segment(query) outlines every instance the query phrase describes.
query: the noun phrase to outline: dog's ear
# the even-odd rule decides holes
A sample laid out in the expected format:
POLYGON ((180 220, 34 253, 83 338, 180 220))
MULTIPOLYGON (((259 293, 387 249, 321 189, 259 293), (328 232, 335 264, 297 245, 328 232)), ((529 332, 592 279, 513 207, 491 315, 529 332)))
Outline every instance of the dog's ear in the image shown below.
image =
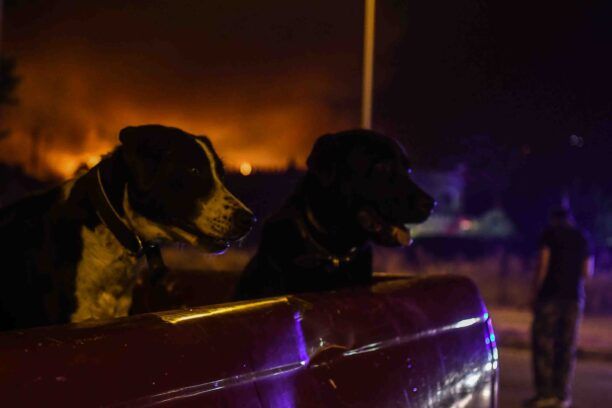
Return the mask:
POLYGON ((119 136, 122 146, 122 150, 123 158, 130 171, 130 175, 137 188, 142 191, 146 191, 150 190, 154 183, 164 161, 170 150, 171 136, 167 134, 167 129, 162 126, 148 125, 150 126, 127 127, 121 130, 119 136))
POLYGON ((329 186, 333 184, 337 176, 338 146, 338 141, 335 134, 327 134, 318 138, 307 160, 307 170, 316 176, 323 186, 329 186))

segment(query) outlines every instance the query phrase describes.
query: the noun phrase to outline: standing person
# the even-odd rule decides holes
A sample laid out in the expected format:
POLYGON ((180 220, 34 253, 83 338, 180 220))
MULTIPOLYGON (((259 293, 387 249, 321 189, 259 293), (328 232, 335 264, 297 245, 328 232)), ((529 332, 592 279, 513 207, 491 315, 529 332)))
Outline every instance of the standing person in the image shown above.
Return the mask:
POLYGON ((549 225, 544 231, 541 238, 538 267, 533 286, 534 316, 532 331, 532 345, 534 378, 537 395, 526 403, 527 407, 571 407, 571 387, 576 356, 576 341, 584 304, 584 281, 593 275, 594 260, 586 233, 579 229, 575 224, 569 209, 560 207, 550 211, 549 225))

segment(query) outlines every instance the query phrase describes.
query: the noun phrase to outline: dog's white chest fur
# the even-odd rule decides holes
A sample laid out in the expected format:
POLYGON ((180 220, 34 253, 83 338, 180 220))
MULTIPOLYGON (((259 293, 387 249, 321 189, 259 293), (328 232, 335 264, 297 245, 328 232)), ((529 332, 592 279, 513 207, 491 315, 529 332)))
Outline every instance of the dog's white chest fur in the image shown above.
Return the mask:
POLYGON ((76 322, 91 319, 104 319, 116 317, 127 316, 132 300, 132 290, 136 281, 135 258, 124 249, 105 225, 99 225, 93 231, 85 226, 81 231, 83 246, 82 256, 77 266, 76 287, 77 308, 71 317, 71 322, 76 322))

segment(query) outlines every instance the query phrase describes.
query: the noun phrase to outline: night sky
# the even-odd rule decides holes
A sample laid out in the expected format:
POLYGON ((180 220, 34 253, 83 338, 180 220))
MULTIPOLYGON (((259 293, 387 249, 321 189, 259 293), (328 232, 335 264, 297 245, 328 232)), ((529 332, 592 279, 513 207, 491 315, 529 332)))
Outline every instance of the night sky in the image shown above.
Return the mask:
MULTIPOLYGON (((8 122, 14 136, 2 142, 1 159, 26 163, 25 147, 35 132, 47 152, 42 170, 68 174, 78 162, 111 149, 121 126, 150 122, 175 125, 192 132, 208 134, 230 166, 247 160, 261 166, 284 166, 290 159, 302 164, 315 138, 324 132, 359 126, 363 5, 361 1, 205 1, 135 1, 15 0, 7 2, 3 36, 5 53, 16 58, 22 80, 18 94, 21 103, 10 110, 8 122)), ((569 148, 572 133, 580 137, 584 152, 611 152, 612 74, 612 7, 609 2, 549 2, 460 0, 444 2, 378 0, 374 127, 396 136, 405 143, 419 166, 443 166, 455 163, 476 144, 487 143, 497 148, 544 155, 569 148)))

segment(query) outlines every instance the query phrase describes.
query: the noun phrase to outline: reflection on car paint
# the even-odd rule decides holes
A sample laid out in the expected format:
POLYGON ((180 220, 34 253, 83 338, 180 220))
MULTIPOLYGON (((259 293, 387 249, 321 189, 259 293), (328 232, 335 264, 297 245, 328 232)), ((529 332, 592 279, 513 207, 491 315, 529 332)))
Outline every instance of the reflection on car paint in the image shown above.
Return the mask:
POLYGON ((274 407, 315 406, 493 407, 497 390, 497 348, 490 318, 473 284, 463 277, 436 277, 423 279, 398 280, 371 288, 282 297, 119 319, 103 325, 80 324, 4 334, 0 339, 0 357, 4 363, 0 375, 0 391, 6 401, 35 406, 51 402, 57 405, 154 406, 263 406, 274 407), (100 379, 112 379, 99 388, 100 379))
POLYGON ((370 352, 377 351, 383 348, 402 345, 416 340, 439 335, 445 332, 471 326, 483 322, 483 318, 477 317, 473 318, 465 319, 453 324, 405 336, 398 337, 384 341, 365 345, 358 348, 346 351, 343 355, 348 356, 370 352))
POLYGON ((277 297, 279 298, 274 298, 257 301, 243 302, 236 304, 232 304, 225 306, 220 306, 192 309, 184 311, 162 312, 157 314, 161 319, 169 323, 176 324, 191 320, 203 318, 216 315, 240 312, 249 312, 262 307, 280 303, 288 303, 288 297, 277 297))

